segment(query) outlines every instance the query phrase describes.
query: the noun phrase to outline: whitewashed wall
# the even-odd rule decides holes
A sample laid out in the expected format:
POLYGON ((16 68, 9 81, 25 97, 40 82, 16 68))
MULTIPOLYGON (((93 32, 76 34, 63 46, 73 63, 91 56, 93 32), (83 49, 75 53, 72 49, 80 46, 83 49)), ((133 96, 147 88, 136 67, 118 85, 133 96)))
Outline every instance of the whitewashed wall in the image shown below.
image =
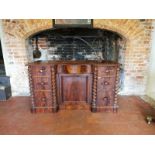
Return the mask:
POLYGON ((152 35, 151 49, 150 58, 150 63, 148 75, 149 75, 148 78, 147 93, 148 96, 154 99, 155 99, 155 20, 153 23, 154 30, 153 28, 152 35))

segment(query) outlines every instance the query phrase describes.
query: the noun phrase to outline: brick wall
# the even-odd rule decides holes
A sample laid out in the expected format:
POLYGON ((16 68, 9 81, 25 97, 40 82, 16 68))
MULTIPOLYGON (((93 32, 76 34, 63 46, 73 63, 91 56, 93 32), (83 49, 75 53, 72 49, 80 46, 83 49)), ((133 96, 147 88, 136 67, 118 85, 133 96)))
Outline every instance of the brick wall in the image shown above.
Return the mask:
MULTIPOLYGON (((123 19, 118 20, 109 20, 95 19, 93 24, 95 28, 100 28, 104 29, 111 30, 118 33, 125 38, 126 42, 125 51, 125 83, 124 88, 120 94, 145 94, 146 89, 147 77, 147 73, 149 61, 150 48, 151 38, 152 24, 152 20, 142 20, 144 21, 123 19)), ((13 95, 29 95, 28 78, 27 68, 26 64, 32 60, 32 54, 28 48, 27 43, 27 38, 37 32, 51 28, 52 28, 52 19, 39 19, 35 20, 31 19, 32 20, 1 20, 1 37, 3 52, 4 60, 5 62, 6 74, 11 77, 11 83, 12 87, 13 95)))
POLYGON ((150 49, 150 44, 152 25, 152 20, 147 20, 143 21, 137 20, 95 20, 94 22, 94 26, 97 27, 108 29, 112 30, 119 33, 126 38, 125 62, 125 79, 124 83, 125 85, 124 90, 120 93, 125 94, 145 94, 147 81, 147 74, 150 49))

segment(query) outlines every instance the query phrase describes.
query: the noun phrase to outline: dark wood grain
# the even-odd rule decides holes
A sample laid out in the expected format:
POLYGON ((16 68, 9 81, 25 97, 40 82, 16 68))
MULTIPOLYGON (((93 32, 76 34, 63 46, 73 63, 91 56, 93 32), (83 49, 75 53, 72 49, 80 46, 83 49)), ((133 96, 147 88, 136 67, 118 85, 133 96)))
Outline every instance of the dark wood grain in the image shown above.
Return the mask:
POLYGON ((117 75, 119 70, 117 65, 107 66, 109 65, 102 65, 104 66, 99 66, 97 72, 98 70, 97 85, 97 111, 108 111, 110 110, 117 111, 118 106, 117 99, 117 93, 116 88, 117 90, 118 79, 117 75))
POLYGON ((75 74, 59 74, 58 78, 59 82, 59 87, 58 85, 59 91, 60 104, 65 104, 67 102, 73 102, 71 103, 75 104, 79 102, 91 103, 91 85, 92 81, 91 74, 83 74, 79 75, 75 74))

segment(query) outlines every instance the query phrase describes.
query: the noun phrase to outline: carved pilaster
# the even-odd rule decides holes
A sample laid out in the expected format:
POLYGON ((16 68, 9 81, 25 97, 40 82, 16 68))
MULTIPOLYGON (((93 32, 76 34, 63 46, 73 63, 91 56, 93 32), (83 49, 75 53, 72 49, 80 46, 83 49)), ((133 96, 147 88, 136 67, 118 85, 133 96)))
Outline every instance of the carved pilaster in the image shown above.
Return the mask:
POLYGON ((93 84, 92 95, 92 99, 91 110, 92 112, 96 112, 97 110, 97 103, 96 105, 97 101, 96 103, 97 97, 97 87, 98 73, 98 69, 96 65, 94 68, 93 80, 93 84))
POLYGON ((51 79, 52 83, 51 81, 52 85, 52 110, 53 112, 57 112, 59 108, 56 95, 57 94, 56 91, 57 93, 56 84, 56 68, 55 67, 57 66, 53 65, 51 67, 51 79))

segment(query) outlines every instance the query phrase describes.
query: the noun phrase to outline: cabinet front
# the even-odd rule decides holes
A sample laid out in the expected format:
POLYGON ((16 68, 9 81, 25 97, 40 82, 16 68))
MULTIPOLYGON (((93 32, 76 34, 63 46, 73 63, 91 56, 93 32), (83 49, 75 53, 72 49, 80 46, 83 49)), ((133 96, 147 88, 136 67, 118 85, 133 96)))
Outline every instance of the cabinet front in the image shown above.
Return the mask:
POLYGON ((60 109, 91 109, 92 112, 100 111, 109 109, 117 110, 118 106, 117 105, 117 95, 118 77, 119 71, 118 64, 111 63, 111 64, 106 63, 100 64, 96 62, 85 64, 87 63, 73 62, 63 63, 57 62, 45 63, 33 63, 29 64, 29 75, 31 96, 32 106, 32 112, 43 111, 56 112, 60 109))
POLYGON ((91 97, 91 77, 88 73, 88 75, 84 74, 79 75, 69 74, 60 74, 59 77, 59 92, 60 104, 64 104, 66 101, 66 103, 70 102, 74 104, 81 102, 90 103, 91 97))

